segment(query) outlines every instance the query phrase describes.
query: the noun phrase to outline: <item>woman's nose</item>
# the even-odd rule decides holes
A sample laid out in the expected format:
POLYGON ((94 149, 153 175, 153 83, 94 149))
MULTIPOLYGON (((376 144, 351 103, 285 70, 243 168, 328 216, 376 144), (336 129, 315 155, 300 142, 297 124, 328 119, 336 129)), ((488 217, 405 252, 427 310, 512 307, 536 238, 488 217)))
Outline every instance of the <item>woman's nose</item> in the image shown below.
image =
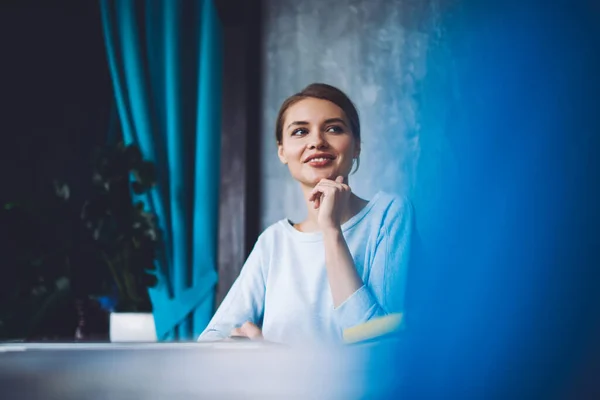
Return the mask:
POLYGON ((309 147, 312 148, 318 148, 316 149, 327 147, 327 143, 325 139, 323 134, 319 131, 318 132, 311 134, 310 137, 309 147))

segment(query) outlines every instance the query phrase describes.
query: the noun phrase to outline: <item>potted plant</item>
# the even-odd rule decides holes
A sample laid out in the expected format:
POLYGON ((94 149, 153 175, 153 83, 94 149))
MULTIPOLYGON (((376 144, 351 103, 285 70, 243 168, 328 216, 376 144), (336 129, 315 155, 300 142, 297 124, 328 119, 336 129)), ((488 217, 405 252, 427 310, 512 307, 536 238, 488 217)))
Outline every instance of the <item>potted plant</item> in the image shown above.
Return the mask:
POLYGON ((57 181, 28 201, 4 202, 0 214, 0 239, 6 247, 0 272, 4 278, 0 282, 0 339, 59 340, 74 336, 76 340, 108 340, 108 313, 141 313, 150 321, 152 308, 147 289, 156 284, 155 261, 159 251, 160 237, 155 217, 144 209, 141 202, 133 202, 133 196, 145 194, 155 183, 154 165, 142 159, 139 148, 119 143, 97 150, 92 167, 92 180, 88 188, 79 188, 79 200, 75 200, 68 185, 57 181))
POLYGON ((132 145, 126 146, 120 142, 113 146, 108 146, 96 153, 93 171, 93 194, 83 205, 81 216, 83 224, 93 239, 96 251, 105 271, 109 271, 113 290, 99 297, 100 302, 110 313, 111 337, 115 339, 133 329, 143 339, 149 340, 155 336, 151 304, 147 289, 156 285, 155 264, 159 252, 160 233, 157 227, 155 215, 145 210, 142 201, 134 201, 134 197, 147 193, 155 185, 156 177, 153 164, 143 159, 137 146, 132 145))

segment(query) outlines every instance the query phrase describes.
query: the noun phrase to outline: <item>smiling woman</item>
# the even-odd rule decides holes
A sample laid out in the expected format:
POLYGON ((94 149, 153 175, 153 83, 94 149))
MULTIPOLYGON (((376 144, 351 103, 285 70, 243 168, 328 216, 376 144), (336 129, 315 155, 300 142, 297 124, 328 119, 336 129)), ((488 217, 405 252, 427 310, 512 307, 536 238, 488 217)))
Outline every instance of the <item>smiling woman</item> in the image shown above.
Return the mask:
POLYGON ((282 104, 276 123, 276 138, 279 158, 288 168, 293 178, 300 184, 308 210, 307 220, 294 223, 286 218, 272 225, 261 234, 236 281, 199 340, 220 340, 239 336, 288 344, 314 342, 341 342, 344 330, 383 316, 404 311, 405 286, 413 238, 413 214, 411 202, 379 191, 369 202, 351 192, 348 177, 360 154, 360 123, 357 111, 350 99, 341 91, 333 86, 317 83, 290 97, 282 104))

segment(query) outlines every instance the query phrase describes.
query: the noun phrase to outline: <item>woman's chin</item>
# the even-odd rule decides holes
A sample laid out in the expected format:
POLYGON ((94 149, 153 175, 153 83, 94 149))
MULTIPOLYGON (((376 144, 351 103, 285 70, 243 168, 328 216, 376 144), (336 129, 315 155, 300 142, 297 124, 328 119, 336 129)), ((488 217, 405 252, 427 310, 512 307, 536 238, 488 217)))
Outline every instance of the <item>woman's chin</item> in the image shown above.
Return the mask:
POLYGON ((348 175, 349 171, 344 172, 344 170, 340 170, 337 166, 332 166, 325 168, 313 168, 296 171, 292 171, 292 177, 303 185, 313 187, 318 184, 321 180, 325 179, 334 180, 340 175, 344 176, 348 175))
POLYGON ((304 182, 304 183, 310 185, 310 186, 314 186, 316 185, 323 179, 335 180, 338 175, 336 171, 330 171, 332 170, 328 171, 320 171, 317 173, 312 174, 309 176, 305 177, 304 182))

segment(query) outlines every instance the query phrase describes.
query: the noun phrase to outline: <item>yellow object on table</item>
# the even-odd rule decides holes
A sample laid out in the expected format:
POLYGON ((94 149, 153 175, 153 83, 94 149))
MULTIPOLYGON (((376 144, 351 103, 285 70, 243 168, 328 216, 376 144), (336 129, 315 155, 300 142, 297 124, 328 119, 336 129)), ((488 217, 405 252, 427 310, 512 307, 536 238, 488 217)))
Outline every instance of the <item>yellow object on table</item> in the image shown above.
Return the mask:
POLYGON ((372 339, 397 331, 402 327, 403 315, 402 313, 397 313, 393 314, 390 314, 383 317, 375 318, 365 323, 343 330, 343 340, 347 343, 355 343, 372 339))

